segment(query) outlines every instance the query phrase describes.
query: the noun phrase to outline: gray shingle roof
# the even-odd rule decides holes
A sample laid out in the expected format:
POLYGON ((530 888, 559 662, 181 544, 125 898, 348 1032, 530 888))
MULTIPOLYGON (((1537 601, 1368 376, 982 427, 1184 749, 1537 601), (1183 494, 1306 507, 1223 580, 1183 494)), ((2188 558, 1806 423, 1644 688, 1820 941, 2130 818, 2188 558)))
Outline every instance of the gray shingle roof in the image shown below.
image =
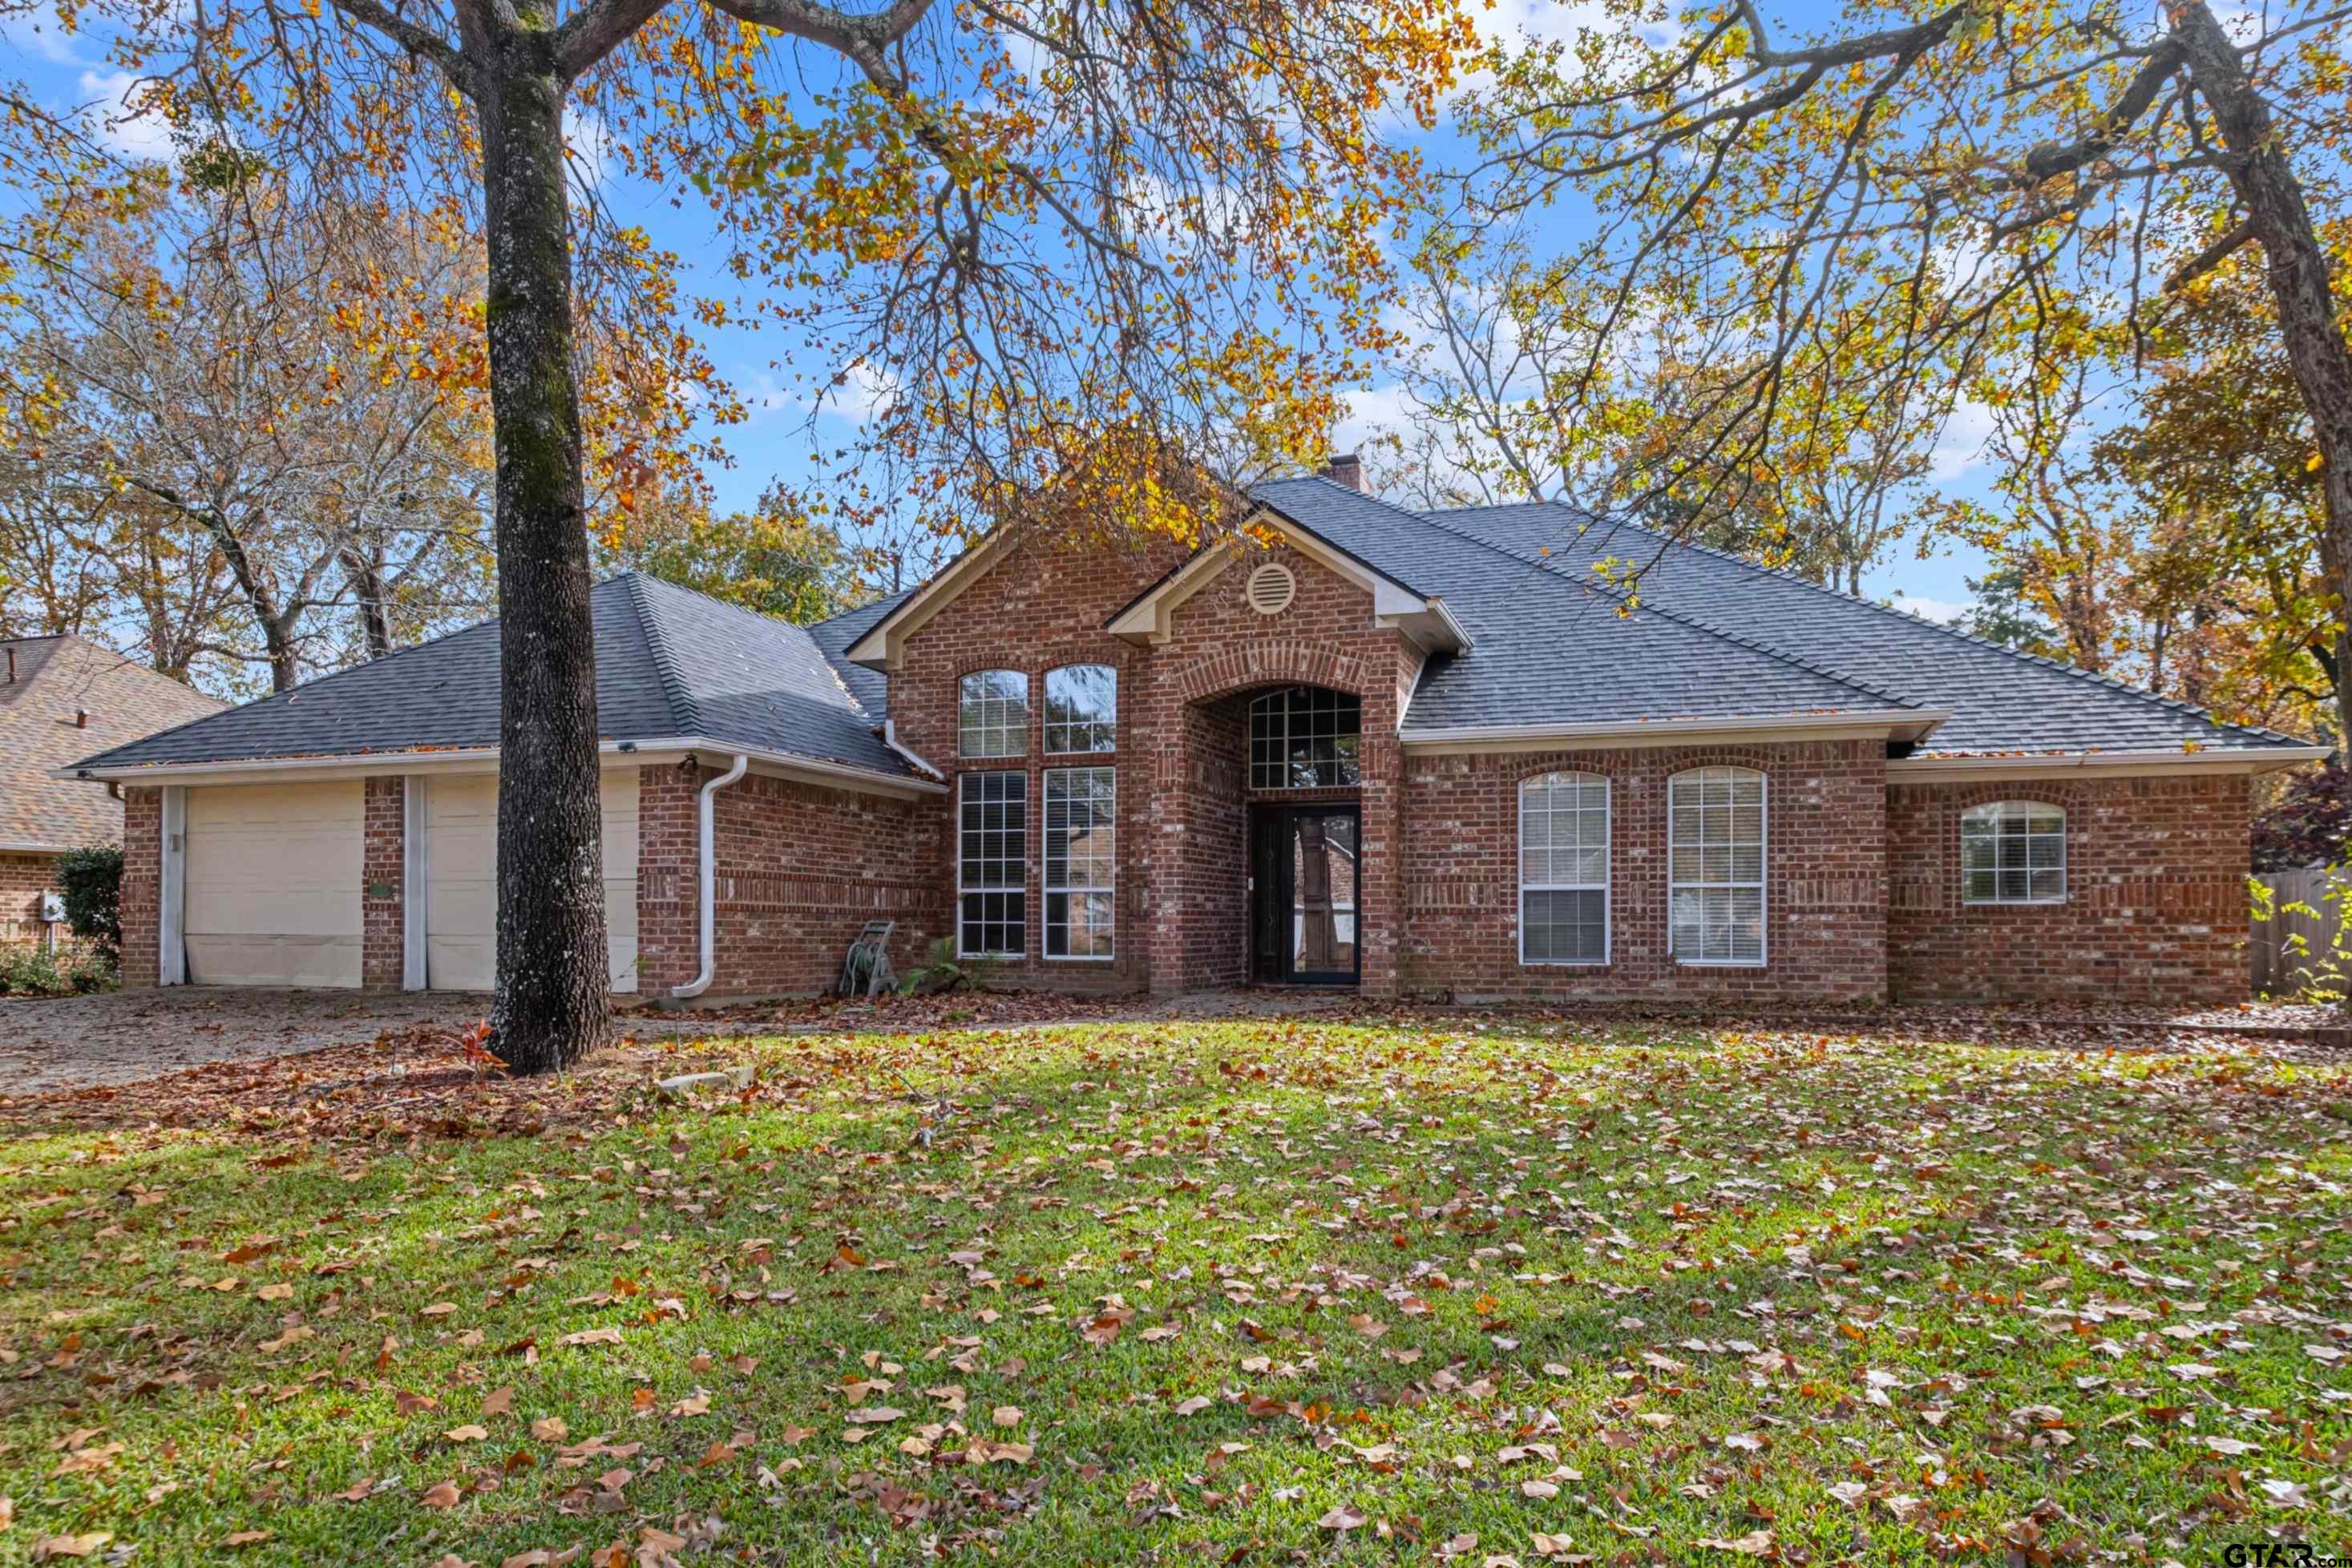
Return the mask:
POLYGON ((1317 478, 1272 482, 1251 492, 1283 515, 1393 577, 1438 594, 1475 643, 1467 657, 1432 661, 1410 706, 1404 735, 1443 728, 1552 722, 1639 722, 1682 717, 1771 716, 1914 708, 1951 713, 1917 750, 1921 755, 2243 748, 2300 743, 2275 731, 2217 722, 2196 709, 1736 559, 1622 522, 1603 521, 1554 502, 1413 512, 1317 478), (1621 616, 1622 599, 1599 583, 1592 566, 1606 558, 1641 566, 1637 606, 1621 616))
MULTIPOLYGON (((692 737, 819 762, 844 763, 897 779, 911 771, 875 733, 877 720, 859 706, 811 631, 632 572, 600 583, 592 592, 600 728, 605 740, 639 742, 692 737)), ((499 743, 499 624, 495 619, 84 760, 81 767, 120 767, 488 747, 499 743)))
POLYGON ((846 685, 851 695, 877 723, 886 718, 887 679, 882 673, 847 661, 846 651, 851 646, 919 590, 919 584, 808 626, 809 633, 846 685))
POLYGON ((0 641, 0 847, 58 849, 121 839, 123 806, 100 784, 54 777, 54 772, 96 746, 122 742, 224 708, 225 703, 79 636, 60 635, 0 641))

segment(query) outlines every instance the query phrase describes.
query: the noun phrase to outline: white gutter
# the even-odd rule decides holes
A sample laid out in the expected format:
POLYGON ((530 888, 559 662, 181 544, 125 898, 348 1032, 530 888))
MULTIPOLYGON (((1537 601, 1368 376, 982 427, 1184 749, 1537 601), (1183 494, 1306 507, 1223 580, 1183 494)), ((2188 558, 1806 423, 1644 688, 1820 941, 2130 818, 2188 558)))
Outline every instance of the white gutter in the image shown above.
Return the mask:
POLYGON ((694 980, 672 989, 672 998, 682 1000, 700 995, 712 984, 715 973, 715 900, 714 793, 739 781, 748 770, 749 755, 738 752, 727 772, 705 782, 698 795, 698 932, 700 967, 694 980))
MULTIPOLYGON (((496 746, 406 752, 385 752, 194 763, 142 764, 86 770, 71 766, 52 770, 49 776, 67 780, 95 779, 129 784, 238 783, 257 775, 281 776, 369 774, 495 771, 499 753, 496 746)), ((928 779, 894 777, 851 764, 755 750, 742 752, 757 766, 813 782, 887 795, 943 794, 948 786, 928 779)), ((654 764, 676 761, 700 751, 736 754, 739 745, 698 735, 600 743, 604 766, 625 758, 627 763, 654 764)))
POLYGON ((1633 741, 1676 743, 1691 739, 1781 734, 1794 731, 1815 734, 1864 733, 1908 728, 1924 733, 1951 716, 1946 710, 1895 710, 1750 717, 1675 719, 1631 722, 1616 721, 1423 728, 1400 736, 1400 743, 1408 750, 1486 743, 1523 745, 1555 741, 1582 745, 1609 741, 1633 741))
POLYGON ((2255 747, 2209 747, 2194 751, 2175 748, 2021 754, 1979 753, 1934 754, 1891 760, 1885 765, 1890 777, 1910 776, 1995 778, 2063 772, 2107 770, 2153 773, 2210 768, 2268 772, 2328 757, 2334 749, 2316 745, 2280 745, 2255 747))
POLYGON ((944 780, 945 774, 911 749, 900 742, 895 733, 895 721, 886 715, 884 722, 884 740, 887 747, 935 779, 944 780))

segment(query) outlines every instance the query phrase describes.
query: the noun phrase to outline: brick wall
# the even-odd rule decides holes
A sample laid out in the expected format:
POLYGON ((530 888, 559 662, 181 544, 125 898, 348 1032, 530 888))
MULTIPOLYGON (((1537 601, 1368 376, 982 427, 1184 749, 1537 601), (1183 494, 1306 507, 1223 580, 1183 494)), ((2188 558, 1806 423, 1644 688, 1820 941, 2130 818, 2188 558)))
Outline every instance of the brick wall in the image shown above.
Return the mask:
POLYGON ((364 779, 362 870, 362 986, 397 990, 402 984, 404 950, 404 779, 399 775, 383 775, 364 779))
MULTIPOLYGON (((1181 802, 1160 802, 1160 825, 1145 852, 1153 934, 1153 989, 1177 990, 1244 979, 1249 937, 1243 805, 1217 794, 1225 776, 1246 778, 1246 702, 1233 703, 1229 728, 1218 731, 1187 714, 1269 688, 1300 684, 1353 692, 1360 700, 1360 787, 1336 795, 1360 805, 1359 940, 1361 992, 1375 996, 1394 994, 1399 980, 1402 758, 1394 738, 1400 697, 1418 657, 1400 633, 1375 626, 1370 595, 1297 551, 1282 547, 1249 552, 1175 610, 1169 642, 1152 647, 1136 727, 1161 757, 1156 774, 1198 782, 1181 802), (1291 604, 1275 616, 1261 615, 1244 595, 1251 573, 1270 560, 1288 567, 1297 584, 1291 604)), ((1286 790, 1264 798, 1301 801, 1317 797, 1286 790)))
MULTIPOLYGON (((922 963, 929 942, 946 931, 947 896, 935 877, 946 807, 936 796, 914 802, 751 773, 716 795, 714 822, 717 967, 709 995, 812 994, 832 986, 847 947, 866 920, 896 919, 891 961, 902 977, 922 963)), ((701 782, 722 769, 646 766, 640 771, 638 907, 639 994, 652 999, 693 978, 698 966, 697 796, 701 782)))
MULTIPOLYGON (((1182 807, 1155 775, 1154 730, 1145 717, 1151 653, 1104 631, 1104 622, 1180 561, 1181 552, 1166 543, 1140 550, 1038 540, 1018 545, 949 607, 907 639, 904 668, 890 679, 889 712, 900 742, 955 779, 962 773, 1020 770, 1027 774, 1028 819, 1024 957, 1000 966, 1009 983, 1068 989, 1132 990, 1148 983, 1150 945, 1145 847, 1182 807), (1117 773, 1115 958, 1108 963, 1045 958, 1043 873, 1045 769, 1062 766, 1112 767, 1117 773), (1043 722, 1045 674, 1077 663, 1108 665, 1118 673, 1117 751, 1047 756, 1043 722), (957 704, 961 676, 982 669, 1014 669, 1028 677, 1030 715, 1025 758, 965 760, 960 756, 957 704)), ((956 795, 935 805, 939 831, 930 845, 929 885, 942 900, 941 934, 951 934, 957 874, 956 795)))
POLYGON ((121 975, 125 986, 155 986, 159 976, 159 883, 161 855, 162 791, 160 787, 126 785, 124 791, 124 871, 119 899, 119 915, 123 933, 121 975))
POLYGON ((1884 744, 1871 741, 1470 755, 1414 755, 1405 763, 1404 988, 1414 992, 1449 992, 1459 999, 1501 996, 1542 998, 1749 999, 1779 1002, 1878 1000, 1886 993, 1884 744), (1758 968, 1680 964, 1668 951, 1667 782, 1675 772, 1713 764, 1753 768, 1766 774, 1766 964, 1758 968), (1599 966, 1530 966, 1518 963, 1517 809, 1521 781, 1555 771, 1598 773, 1611 781, 1611 960, 1599 966))
POLYGON ((1900 1000, 2051 1000, 2165 1005, 2242 999, 2249 986, 2246 957, 2250 794, 2246 778, 2158 776, 2042 783, 1898 784, 1888 791, 1888 837, 1894 873, 1889 920, 1889 979, 1900 1000), (2066 811, 2067 899, 2059 905, 1970 905, 1961 902, 1958 836, 1960 814, 1977 804, 2011 799, 2045 802, 2066 811))
MULTIPOLYGON (((39 919, 42 894, 57 888, 53 856, 11 853, 0 855, 0 946, 30 946, 44 943, 48 927, 39 919)), ((73 939, 61 927, 58 933, 61 948, 73 939)))

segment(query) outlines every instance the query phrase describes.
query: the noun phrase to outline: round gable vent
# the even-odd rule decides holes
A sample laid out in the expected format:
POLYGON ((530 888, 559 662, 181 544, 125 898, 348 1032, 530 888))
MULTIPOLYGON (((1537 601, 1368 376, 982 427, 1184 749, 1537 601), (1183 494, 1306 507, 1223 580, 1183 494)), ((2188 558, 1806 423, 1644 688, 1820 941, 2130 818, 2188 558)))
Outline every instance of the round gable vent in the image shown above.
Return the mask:
POLYGON ((1288 568, 1279 563, 1268 563, 1258 567, 1251 574, 1246 584, 1246 598, 1251 607, 1262 615, 1273 616, 1288 607, 1294 598, 1296 587, 1295 579, 1288 568))

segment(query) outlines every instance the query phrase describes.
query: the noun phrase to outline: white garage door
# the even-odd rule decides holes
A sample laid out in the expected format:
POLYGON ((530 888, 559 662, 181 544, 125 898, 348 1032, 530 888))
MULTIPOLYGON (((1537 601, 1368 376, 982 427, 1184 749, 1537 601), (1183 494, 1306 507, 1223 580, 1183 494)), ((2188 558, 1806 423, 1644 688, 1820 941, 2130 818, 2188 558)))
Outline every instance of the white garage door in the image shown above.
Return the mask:
POLYGON ((357 987, 362 982, 363 785, 356 782, 191 788, 187 793, 183 928, 189 981, 196 984, 357 987))
MULTIPOLYGON (((425 793, 426 984, 433 989, 488 991, 495 978, 497 779, 489 774, 431 777, 425 793)), ((636 990, 638 830, 638 774, 631 770, 605 773, 602 779, 602 822, 605 900, 614 991, 636 990)))

